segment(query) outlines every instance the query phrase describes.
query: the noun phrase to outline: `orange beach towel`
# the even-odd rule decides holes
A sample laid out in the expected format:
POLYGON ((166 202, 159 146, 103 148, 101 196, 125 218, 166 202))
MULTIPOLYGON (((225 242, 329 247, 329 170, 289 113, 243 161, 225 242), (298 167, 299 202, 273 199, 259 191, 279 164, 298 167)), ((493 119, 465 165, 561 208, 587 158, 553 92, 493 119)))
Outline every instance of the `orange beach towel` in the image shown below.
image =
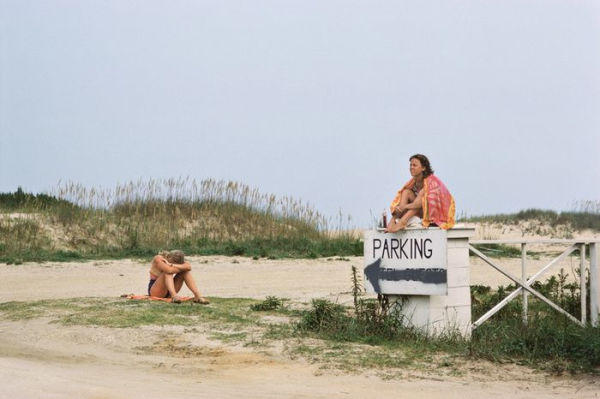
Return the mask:
MULTIPOLYGON (((455 223, 454 217, 455 215, 455 203, 453 197, 440 179, 433 175, 424 178, 424 185, 423 189, 425 190, 422 200, 422 207, 423 213, 422 226, 427 227, 432 223, 434 223, 443 229, 449 229, 453 227, 455 223)), ((398 192, 390 206, 392 212, 400 204, 402 192, 407 189, 411 189, 415 183, 415 179, 413 178, 402 187, 398 192)))
MULTIPOLYGON (((120 296, 132 300, 143 300, 160 301, 172 303, 172 298, 164 298, 145 295, 124 294, 120 296)), ((179 297, 179 298, 182 302, 189 301, 195 299, 192 297, 179 297)))

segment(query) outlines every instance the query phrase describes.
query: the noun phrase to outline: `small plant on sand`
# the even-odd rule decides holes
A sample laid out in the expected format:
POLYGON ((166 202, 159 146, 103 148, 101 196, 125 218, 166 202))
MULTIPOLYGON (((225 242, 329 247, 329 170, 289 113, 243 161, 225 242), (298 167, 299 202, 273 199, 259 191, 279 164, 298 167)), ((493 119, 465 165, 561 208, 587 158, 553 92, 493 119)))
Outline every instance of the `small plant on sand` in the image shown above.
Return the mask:
POLYGON ((264 301, 256 304, 252 304, 250 307, 251 310, 256 311, 269 311, 280 310, 284 308, 285 299, 282 299, 275 296, 267 296, 264 301))
POLYGON ((412 328, 406 326, 401 312, 403 301, 391 305, 386 296, 379 295, 377 299, 366 299, 358 297, 362 294, 361 282, 355 267, 353 265, 351 277, 354 306, 354 315, 350 314, 345 307, 325 299, 313 299, 310 309, 304 312, 297 327, 300 332, 313 332, 319 335, 343 341, 354 342, 365 342, 369 343, 380 342, 417 332, 412 328))

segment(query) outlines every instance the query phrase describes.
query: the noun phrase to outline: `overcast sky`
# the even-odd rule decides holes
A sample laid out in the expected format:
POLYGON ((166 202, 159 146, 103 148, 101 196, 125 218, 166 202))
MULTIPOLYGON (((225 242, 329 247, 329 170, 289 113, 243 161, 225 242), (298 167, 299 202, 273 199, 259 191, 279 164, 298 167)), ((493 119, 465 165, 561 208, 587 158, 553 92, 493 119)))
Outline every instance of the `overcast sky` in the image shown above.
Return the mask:
POLYGON ((410 1, 150 1, 55 1, 0 0, 0 192, 13 191, 19 186, 34 193, 53 189, 61 179, 104 188, 140 178, 184 177, 235 180, 277 195, 287 195, 306 201, 330 216, 340 209, 362 227, 370 221, 370 213, 379 214, 409 177, 408 157, 423 152, 456 198, 458 214, 474 215, 516 211, 532 207, 566 211, 577 200, 600 200, 600 1, 410 1))

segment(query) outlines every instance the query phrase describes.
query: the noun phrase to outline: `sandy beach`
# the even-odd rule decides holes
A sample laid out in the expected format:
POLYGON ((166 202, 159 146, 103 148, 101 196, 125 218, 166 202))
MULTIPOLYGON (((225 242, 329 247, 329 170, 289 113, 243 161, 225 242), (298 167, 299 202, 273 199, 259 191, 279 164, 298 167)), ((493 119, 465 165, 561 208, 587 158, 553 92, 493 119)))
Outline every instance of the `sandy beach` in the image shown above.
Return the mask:
MULTIPOLYGON (((461 364, 461 375, 447 375, 407 369, 398 378, 386 379, 369 370, 348 373, 324 369, 301 358, 290 358, 279 348, 258 350, 207 339, 202 333, 189 333, 179 326, 124 328, 65 326, 40 317, 28 320, 0 320, 0 398, 125 398, 138 397, 159 398, 183 396, 225 398, 243 397, 254 398, 324 398, 337 397, 360 398, 367 396, 433 398, 465 398, 498 397, 536 398, 561 397, 594 398, 600 396, 600 385, 595 378, 584 376, 557 376, 520 366, 492 364, 484 361, 461 364), (193 345, 197 349, 191 357, 162 351, 148 353, 138 349, 149 345, 167 336, 177 345, 193 345)), ((210 297, 245 297, 262 299, 269 295, 287 298, 295 302, 307 302, 314 298, 326 298, 345 304, 350 304, 350 270, 352 265, 362 268, 362 258, 298 260, 273 260, 212 256, 189 258, 204 294, 210 297)), ((132 260, 10 265, 0 264, 0 302, 83 297, 114 298, 127 293, 143 294, 147 278, 148 264, 132 260)), ((501 276, 485 265, 472 259, 472 282, 491 285, 503 282, 501 276)), ((520 259, 502 259, 503 264, 510 269, 520 270, 520 259)), ((547 263, 545 259, 536 259, 531 262, 532 269, 547 263)), ((563 267, 570 267, 569 260, 563 267)))

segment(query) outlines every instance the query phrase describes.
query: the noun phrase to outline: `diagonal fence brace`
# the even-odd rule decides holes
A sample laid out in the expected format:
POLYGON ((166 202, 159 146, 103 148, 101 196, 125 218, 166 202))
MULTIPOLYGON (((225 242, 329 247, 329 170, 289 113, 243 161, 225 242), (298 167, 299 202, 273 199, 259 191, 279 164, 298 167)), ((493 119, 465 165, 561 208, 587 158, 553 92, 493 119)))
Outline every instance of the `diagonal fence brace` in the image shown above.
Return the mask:
POLYGON ((499 266, 495 264, 486 256, 471 245, 469 245, 469 249, 484 261, 495 269, 518 285, 519 287, 495 306, 489 311, 472 324, 472 329, 475 329, 501 309, 513 299, 524 289, 544 302, 554 309, 568 317, 570 320, 583 327, 583 323, 547 298, 543 295, 529 286, 532 283, 551 267, 575 250, 578 246, 572 245, 557 258, 547 265, 532 277, 524 283, 522 280, 514 276, 499 266))

